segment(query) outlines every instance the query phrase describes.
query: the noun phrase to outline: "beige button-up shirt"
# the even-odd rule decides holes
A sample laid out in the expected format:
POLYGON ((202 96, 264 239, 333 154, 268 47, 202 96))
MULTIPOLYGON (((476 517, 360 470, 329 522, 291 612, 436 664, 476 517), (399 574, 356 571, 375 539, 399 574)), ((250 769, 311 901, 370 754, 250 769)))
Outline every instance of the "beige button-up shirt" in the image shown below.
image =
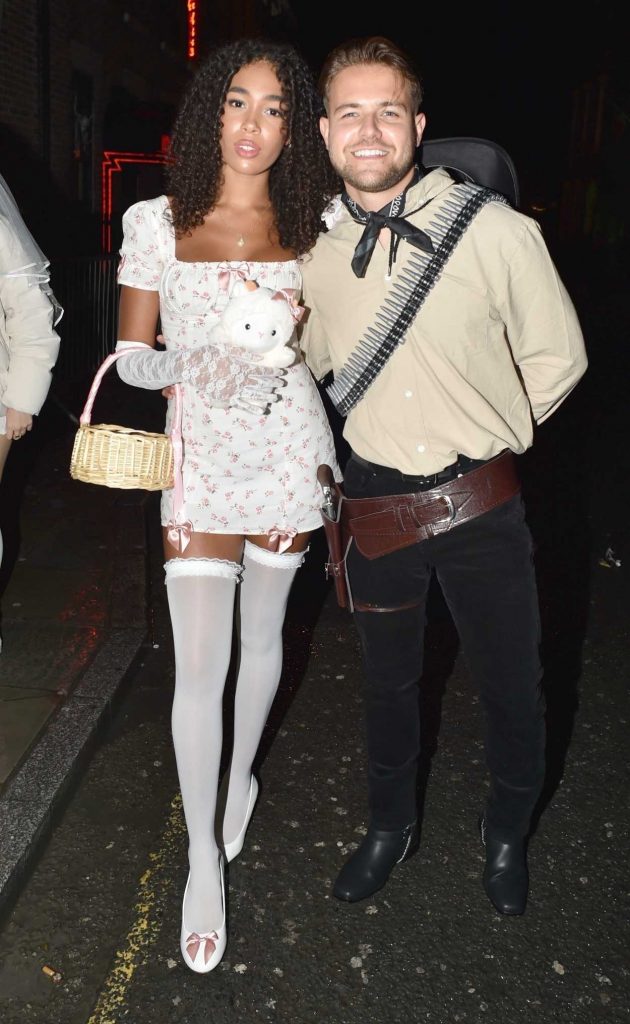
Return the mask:
MULTIPOLYGON (((347 418, 343 434, 354 451, 370 461, 416 475, 431 475, 455 461, 459 453, 474 459, 489 459, 507 447, 519 454, 532 444, 534 422, 541 422, 552 414, 585 372, 587 360, 579 323, 572 303, 552 261, 536 221, 494 201, 483 207, 465 232, 402 342, 347 418)), ((319 380, 331 369, 337 374, 369 326, 413 251, 403 239, 399 247, 390 282, 388 278, 388 249, 377 243, 364 279, 354 276, 350 262, 363 229, 344 209, 331 229, 322 235, 303 265, 304 301, 309 313, 300 341, 308 364, 319 380)), ((431 199, 441 200, 454 183, 444 169, 429 173, 407 192, 405 210, 412 210, 431 199)), ((437 204, 430 203, 409 219, 420 228, 428 227, 437 204)))

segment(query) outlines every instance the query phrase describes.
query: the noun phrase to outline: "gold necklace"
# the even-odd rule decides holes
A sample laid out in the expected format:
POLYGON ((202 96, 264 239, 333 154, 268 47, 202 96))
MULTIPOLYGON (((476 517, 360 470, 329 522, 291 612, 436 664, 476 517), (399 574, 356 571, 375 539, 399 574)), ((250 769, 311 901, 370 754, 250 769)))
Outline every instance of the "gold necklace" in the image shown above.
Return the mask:
MULTIPOLYGON (((244 248, 247 242, 247 237, 241 232, 236 240, 235 244, 240 248, 244 248)), ((215 209, 225 226, 229 228, 229 224, 221 210, 220 210, 218 206, 215 209)), ((263 219, 257 211, 253 210, 251 212, 256 216, 261 224, 263 223, 263 219)))

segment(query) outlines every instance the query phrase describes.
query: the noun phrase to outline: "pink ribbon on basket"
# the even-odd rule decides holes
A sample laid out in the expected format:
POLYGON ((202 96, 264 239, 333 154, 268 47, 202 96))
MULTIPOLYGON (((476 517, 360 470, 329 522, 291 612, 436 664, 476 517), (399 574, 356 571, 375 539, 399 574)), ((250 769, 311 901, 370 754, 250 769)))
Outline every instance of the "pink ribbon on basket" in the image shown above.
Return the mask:
POLYGON ((173 452, 173 474, 174 478, 173 499, 173 516, 166 525, 167 537, 170 543, 183 554, 190 541, 193 530, 192 521, 183 518, 184 510, 183 479, 182 469, 183 457, 183 448, 181 428, 182 412, 181 388, 177 383, 174 387, 175 406, 170 435, 173 452))
POLYGON ((281 528, 274 526, 269 532, 268 550, 281 553, 290 547, 297 533, 296 529, 291 527, 281 528))

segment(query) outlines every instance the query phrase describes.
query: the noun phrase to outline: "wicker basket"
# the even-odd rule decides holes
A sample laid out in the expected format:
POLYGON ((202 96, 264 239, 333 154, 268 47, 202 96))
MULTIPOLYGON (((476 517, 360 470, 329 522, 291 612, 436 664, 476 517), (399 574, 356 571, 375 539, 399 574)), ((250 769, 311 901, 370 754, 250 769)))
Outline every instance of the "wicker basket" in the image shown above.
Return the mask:
MULTIPOLYGON (((174 487, 174 455, 170 436, 107 424, 92 425, 90 421, 93 403, 103 375, 116 360, 132 349, 124 349, 107 357, 95 375, 80 421, 80 425, 75 438, 70 465, 70 474, 72 478, 85 482, 114 488, 156 490, 168 489, 174 487)), ((179 395, 177 395, 177 415, 179 415, 179 395)))
POLYGON ((70 474, 74 479, 115 488, 136 488, 150 490, 168 489, 173 487, 173 452, 170 439, 167 435, 147 432, 106 424, 93 425, 87 424, 79 427, 75 438, 70 466, 70 474))

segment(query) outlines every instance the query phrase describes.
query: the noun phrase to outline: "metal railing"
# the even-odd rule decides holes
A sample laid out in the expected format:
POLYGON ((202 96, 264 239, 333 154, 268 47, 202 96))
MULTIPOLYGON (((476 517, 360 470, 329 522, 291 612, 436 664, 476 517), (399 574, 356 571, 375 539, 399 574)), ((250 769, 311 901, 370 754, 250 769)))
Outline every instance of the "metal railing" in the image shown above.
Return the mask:
POLYGON ((67 383, 84 379, 94 372, 106 356, 114 349, 116 342, 118 307, 118 289, 116 278, 118 254, 89 257, 81 257, 55 261, 51 268, 51 284, 55 294, 64 309, 64 315, 57 329, 61 338, 59 358, 54 372, 56 381, 67 383))

